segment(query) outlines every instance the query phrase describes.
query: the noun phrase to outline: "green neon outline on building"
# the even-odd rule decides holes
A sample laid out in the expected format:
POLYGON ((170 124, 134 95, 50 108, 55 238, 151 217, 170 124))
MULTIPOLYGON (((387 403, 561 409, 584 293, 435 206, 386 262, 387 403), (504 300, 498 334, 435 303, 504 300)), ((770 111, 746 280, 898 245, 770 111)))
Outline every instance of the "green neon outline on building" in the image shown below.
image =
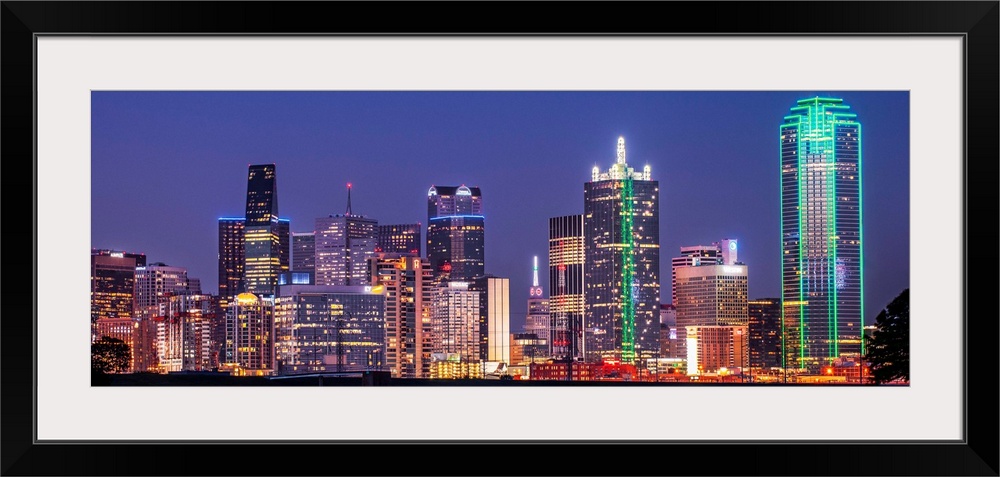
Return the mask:
POLYGON ((634 281, 633 269, 634 265, 634 247, 635 243, 633 229, 633 180, 631 176, 627 176, 623 181, 621 234, 623 242, 622 255, 623 264, 622 275, 622 363, 633 364, 635 357, 635 312, 633 291, 634 281))

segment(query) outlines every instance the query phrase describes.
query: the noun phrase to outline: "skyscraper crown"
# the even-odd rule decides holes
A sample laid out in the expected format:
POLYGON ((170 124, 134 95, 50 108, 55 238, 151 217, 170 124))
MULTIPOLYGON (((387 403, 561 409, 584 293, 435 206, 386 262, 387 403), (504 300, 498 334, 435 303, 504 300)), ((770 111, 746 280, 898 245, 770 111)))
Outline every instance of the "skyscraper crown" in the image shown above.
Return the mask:
POLYGON ((601 172, 596 164, 592 170, 592 181, 619 180, 623 180, 627 178, 634 180, 650 180, 650 168, 647 164, 640 173, 627 165, 626 158, 626 150, 624 137, 619 137, 616 148, 616 161, 607 172, 601 172))

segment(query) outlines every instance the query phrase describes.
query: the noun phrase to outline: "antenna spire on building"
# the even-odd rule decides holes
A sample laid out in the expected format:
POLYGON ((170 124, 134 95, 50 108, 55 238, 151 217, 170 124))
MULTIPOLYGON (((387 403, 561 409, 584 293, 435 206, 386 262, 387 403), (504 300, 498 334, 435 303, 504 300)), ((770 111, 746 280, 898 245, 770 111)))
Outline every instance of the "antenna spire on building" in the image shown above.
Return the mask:
POLYGON ((345 215, 349 216, 352 215, 351 196, 351 191, 352 185, 351 183, 347 183, 347 204, 346 211, 345 215))
POLYGON ((538 263, 537 256, 533 256, 533 287, 538 287, 539 285, 538 274, 538 263))
POLYGON ((619 137, 617 145, 617 164, 626 164, 626 157, 625 142, 624 137, 619 137))

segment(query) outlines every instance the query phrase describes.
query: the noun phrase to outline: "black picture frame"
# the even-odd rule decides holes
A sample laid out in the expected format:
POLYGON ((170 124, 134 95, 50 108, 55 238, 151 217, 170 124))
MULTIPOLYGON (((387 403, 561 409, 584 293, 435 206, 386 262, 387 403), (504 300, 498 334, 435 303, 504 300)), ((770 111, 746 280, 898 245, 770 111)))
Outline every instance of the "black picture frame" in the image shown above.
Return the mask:
MULTIPOLYGON (((690 475, 998 475, 997 374, 996 273, 970 275, 970 263, 998 264, 997 248, 981 245, 998 237, 998 112, 1000 1, 677 2, 489 2, 123 2, 3 1, 0 22, 2 30, 2 156, 4 201, 2 292, 2 458, 2 475, 690 475), (37 442, 34 425, 35 379, 32 358, 38 338, 34 326, 40 272, 23 251, 31 248, 37 257, 37 213, 30 229, 23 224, 27 176, 32 176, 33 203, 37 199, 35 125, 35 39, 41 35, 125 35, 281 35, 326 34, 349 35, 750 35, 791 36, 886 35, 907 36, 956 35, 964 39, 964 182, 963 258, 964 439, 957 441, 791 441, 779 442, 531 441, 394 441, 327 443, 303 442, 177 442, 145 443, 37 442), (968 244, 981 244, 970 253, 968 244)), ((867 422, 858 420, 861 435, 867 422)))

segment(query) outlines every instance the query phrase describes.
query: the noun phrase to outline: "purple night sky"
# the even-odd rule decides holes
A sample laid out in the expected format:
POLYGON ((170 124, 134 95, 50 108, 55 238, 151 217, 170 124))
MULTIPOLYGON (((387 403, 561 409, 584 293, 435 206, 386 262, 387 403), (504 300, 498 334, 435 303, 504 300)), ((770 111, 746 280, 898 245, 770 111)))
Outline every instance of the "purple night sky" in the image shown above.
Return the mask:
POLYGON ((486 223, 486 272, 511 279, 511 331, 522 331, 534 254, 538 256, 544 288, 549 217, 583 213, 583 185, 595 165, 605 171, 614 161, 617 138, 625 137, 628 163, 638 169, 649 163, 660 188, 661 302, 670 302, 670 258, 678 255, 680 246, 706 245, 727 237, 739 240, 739 259, 749 266, 749 298, 780 297, 778 126, 797 99, 819 95, 843 98, 862 123, 865 291, 865 324, 873 323, 878 312, 909 284, 909 95, 906 91, 676 92, 142 92, 92 92, 92 247, 146 253, 148 261, 183 267, 211 294, 217 294, 217 217, 244 215, 247 165, 274 162, 277 171, 279 216, 290 219, 292 232, 312 231, 315 218, 345 212, 347 182, 352 183, 352 210, 384 224, 426 222, 426 193, 431 184, 480 186, 486 223))

